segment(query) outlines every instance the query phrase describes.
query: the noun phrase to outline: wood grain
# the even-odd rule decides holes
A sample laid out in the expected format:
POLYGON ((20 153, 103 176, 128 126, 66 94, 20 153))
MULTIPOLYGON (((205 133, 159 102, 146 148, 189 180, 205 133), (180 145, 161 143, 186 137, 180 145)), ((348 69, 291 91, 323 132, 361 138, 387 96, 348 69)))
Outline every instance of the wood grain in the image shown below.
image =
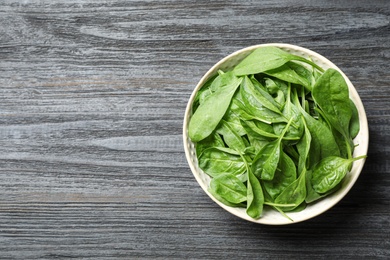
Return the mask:
POLYGON ((390 7, 387 1, 270 1, 146 1, 50 0, 30 1, 0 0, 0 255, 0 259, 129 259, 138 258, 185 259, 241 259, 245 258, 312 259, 336 258, 349 259, 390 258, 390 136, 389 132, 390 118, 389 58, 390 54, 390 7), (345 199, 327 213, 306 222, 282 227, 261 226, 242 221, 222 210, 205 195, 193 177, 185 159, 181 138, 184 111, 191 92, 203 74, 215 63, 228 54, 247 46, 266 42, 285 42, 307 47, 329 58, 345 72, 357 89, 365 106, 370 128, 370 146, 367 163, 357 183, 345 199))

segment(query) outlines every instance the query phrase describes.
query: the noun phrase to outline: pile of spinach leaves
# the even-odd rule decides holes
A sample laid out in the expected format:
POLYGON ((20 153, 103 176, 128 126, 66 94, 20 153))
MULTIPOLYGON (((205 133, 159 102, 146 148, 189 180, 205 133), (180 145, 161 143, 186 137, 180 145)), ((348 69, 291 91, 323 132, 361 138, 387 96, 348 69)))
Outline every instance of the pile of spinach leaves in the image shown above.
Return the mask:
POLYGON ((256 49, 230 71, 219 71, 217 75, 208 80, 198 92, 194 102, 188 131, 190 139, 196 144, 196 152, 200 168, 212 178, 209 187, 209 192, 225 205, 236 207, 245 207, 248 215, 256 219, 262 216, 264 206, 272 207, 287 217, 286 212, 298 211, 304 209, 306 205, 326 196, 339 188, 342 180, 351 168, 354 161, 366 156, 352 157, 354 147, 353 139, 359 132, 359 120, 357 108, 349 97, 348 87, 342 75, 335 69, 324 70, 310 60, 287 52, 279 48, 270 46, 256 49))

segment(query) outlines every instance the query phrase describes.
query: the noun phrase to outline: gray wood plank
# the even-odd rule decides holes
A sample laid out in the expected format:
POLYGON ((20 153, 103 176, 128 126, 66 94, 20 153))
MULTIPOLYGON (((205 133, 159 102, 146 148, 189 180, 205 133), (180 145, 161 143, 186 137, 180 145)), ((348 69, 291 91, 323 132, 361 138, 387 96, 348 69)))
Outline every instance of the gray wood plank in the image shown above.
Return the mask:
POLYGON ((390 258, 390 159, 390 107, 389 69, 390 45, 390 7, 387 1, 246 1, 190 1, 52 0, 30 1, 0 0, 0 259, 126 259, 139 258, 184 259, 255 259, 259 258, 298 259, 337 258, 349 259, 390 258), (269 42, 285 42, 307 47, 329 58, 347 74, 360 94, 366 109, 370 128, 370 146, 367 163, 356 185, 340 203, 328 212, 307 222, 281 227, 257 225, 243 221, 222 210, 206 196, 194 179, 185 159, 181 138, 184 111, 190 94, 201 77, 212 65, 225 56, 246 46, 269 42))

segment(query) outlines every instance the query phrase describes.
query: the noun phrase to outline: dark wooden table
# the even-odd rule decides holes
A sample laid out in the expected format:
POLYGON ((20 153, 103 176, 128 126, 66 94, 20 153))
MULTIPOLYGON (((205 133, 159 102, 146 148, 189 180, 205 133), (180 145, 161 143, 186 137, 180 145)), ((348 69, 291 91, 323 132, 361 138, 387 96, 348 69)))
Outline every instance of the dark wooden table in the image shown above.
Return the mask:
POLYGON ((35 1, 0 0, 0 259, 60 259, 71 258, 94 259, 134 258, 189 259, 292 259, 373 259, 390 257, 390 17, 390 1, 300 1, 184 1, 162 0, 140 1, 45 0, 35 1), (345 198, 328 212, 306 222, 283 226, 265 226, 244 221, 223 210, 208 198, 195 180, 185 159, 182 141, 182 123, 187 102, 193 89, 201 77, 212 65, 223 57, 246 46, 271 42, 285 42, 309 48, 329 58, 345 72, 357 89, 365 106, 370 130, 370 145, 367 163, 355 186, 345 198))

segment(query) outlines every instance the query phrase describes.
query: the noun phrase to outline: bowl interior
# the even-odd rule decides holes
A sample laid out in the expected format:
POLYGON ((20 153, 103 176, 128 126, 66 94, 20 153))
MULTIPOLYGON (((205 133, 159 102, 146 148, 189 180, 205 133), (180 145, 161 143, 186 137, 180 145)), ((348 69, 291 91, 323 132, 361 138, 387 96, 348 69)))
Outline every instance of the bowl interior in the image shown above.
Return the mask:
POLYGON ((192 143, 188 136, 188 126, 192 111, 192 104, 197 92, 209 78, 216 74, 219 69, 225 71, 231 69, 253 51, 257 48, 264 46, 275 46, 293 54, 301 56, 310 59, 325 69, 332 68, 337 69, 343 76, 348 84, 350 97, 353 101, 358 109, 360 121, 360 131, 354 140, 354 144, 358 144, 354 151, 353 157, 367 154, 368 146, 368 126, 365 111, 361 100, 355 88, 345 74, 333 63, 324 57, 310 50, 295 45, 274 43, 275 44, 264 44, 252 46, 238 51, 226 57, 214 65, 202 78, 194 90, 190 98, 186 108, 183 128, 183 139, 185 152, 188 163, 194 176, 199 184, 209 197, 227 211, 243 219, 254 222, 263 224, 276 225, 290 224, 300 222, 316 216, 326 211, 340 201, 352 187, 356 181, 365 163, 365 159, 355 161, 351 170, 343 180, 341 188, 336 192, 330 195, 325 198, 310 204, 301 212, 286 213, 293 221, 288 219, 275 210, 264 208, 263 215, 260 219, 253 219, 247 215, 244 208, 236 208, 227 206, 220 202, 207 191, 210 181, 210 177, 199 168, 194 143, 192 143))

